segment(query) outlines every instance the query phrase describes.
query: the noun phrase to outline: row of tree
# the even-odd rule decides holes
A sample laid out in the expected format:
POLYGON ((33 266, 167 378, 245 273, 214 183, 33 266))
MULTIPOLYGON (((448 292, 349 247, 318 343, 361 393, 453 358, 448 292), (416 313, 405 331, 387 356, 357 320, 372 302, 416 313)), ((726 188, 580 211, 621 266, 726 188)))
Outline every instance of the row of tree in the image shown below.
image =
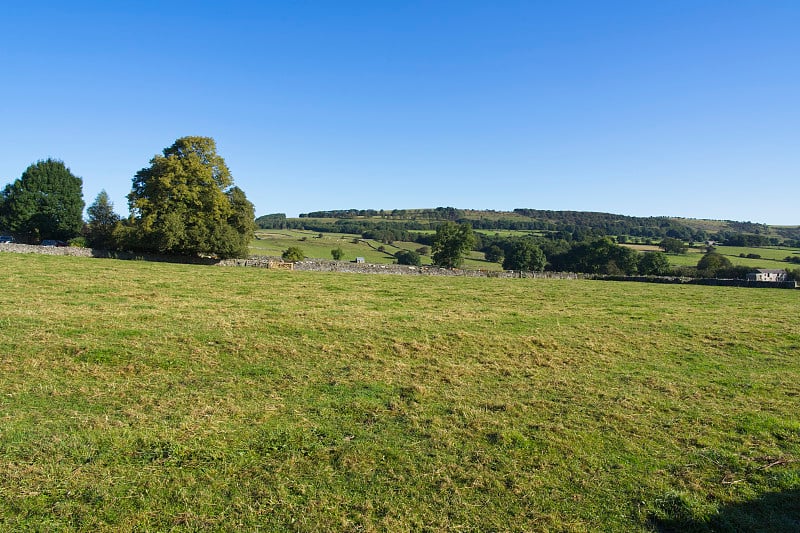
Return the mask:
MULTIPOLYGON (((744 266, 734 266, 728 258, 712 250, 704 255, 694 267, 672 267, 665 253, 656 251, 642 253, 627 247, 618 245, 608 237, 596 238, 578 242, 537 237, 483 237, 484 241, 480 247, 476 246, 479 240, 470 225, 447 222, 439 227, 431 239, 433 264, 449 268, 460 267, 467 253, 476 248, 483 252, 486 261, 501 263, 505 270, 528 271, 564 271, 597 274, 698 277, 709 278, 744 279, 753 268, 744 266)), ((685 253, 685 245, 680 248, 674 239, 666 238, 661 247, 673 253, 685 253)), ((419 264, 418 257, 416 262, 410 262, 408 253, 397 254, 398 264, 419 264)), ((800 271, 787 271, 792 279, 800 279, 800 271)))
POLYGON ((130 216, 124 220, 116 214, 106 192, 102 191, 87 210, 88 222, 84 223, 82 216, 84 207, 81 178, 74 176, 63 162, 49 159, 30 165, 18 180, 6 186, 0 195, 0 227, 12 233, 20 242, 37 243, 45 239, 68 240, 82 235, 90 246, 104 249, 180 255, 211 255, 221 257, 246 257, 255 227, 253 206, 241 189, 236 186, 223 158, 217 154, 214 139, 207 137, 182 137, 151 160, 150 165, 136 173, 128 200, 130 216))

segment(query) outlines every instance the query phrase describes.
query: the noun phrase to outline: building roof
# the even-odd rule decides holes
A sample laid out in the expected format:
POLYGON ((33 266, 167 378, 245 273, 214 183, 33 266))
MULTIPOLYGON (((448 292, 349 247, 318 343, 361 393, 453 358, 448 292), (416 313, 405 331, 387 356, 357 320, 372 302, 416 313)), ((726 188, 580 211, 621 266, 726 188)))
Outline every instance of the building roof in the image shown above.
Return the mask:
POLYGON ((785 273, 785 270, 781 269, 754 269, 753 273, 754 272, 763 273, 775 273, 773 274, 785 273))

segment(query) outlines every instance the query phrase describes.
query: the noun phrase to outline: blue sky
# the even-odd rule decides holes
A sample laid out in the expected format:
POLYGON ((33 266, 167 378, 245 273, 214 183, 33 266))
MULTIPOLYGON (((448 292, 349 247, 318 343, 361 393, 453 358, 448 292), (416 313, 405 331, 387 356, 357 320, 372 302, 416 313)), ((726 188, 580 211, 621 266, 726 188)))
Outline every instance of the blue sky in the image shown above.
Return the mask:
POLYGON ((411 1, 151 2, 45 2, 9 0, 0 16, 0 185, 17 179, 28 165, 42 158, 58 157, 83 179, 87 205, 104 188, 124 215, 133 175, 179 136, 213 136, 236 181, 255 205, 257 215, 282 211, 291 216, 319 209, 453 207, 504 210, 520 207, 741 220, 779 224, 800 224, 800 3, 795 0, 745 1, 411 1))

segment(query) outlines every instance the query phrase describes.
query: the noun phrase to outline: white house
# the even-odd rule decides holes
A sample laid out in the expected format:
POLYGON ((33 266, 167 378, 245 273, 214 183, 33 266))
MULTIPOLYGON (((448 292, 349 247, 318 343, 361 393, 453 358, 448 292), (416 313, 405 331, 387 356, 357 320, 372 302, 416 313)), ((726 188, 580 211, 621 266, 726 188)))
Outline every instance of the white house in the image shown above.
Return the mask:
POLYGON ((787 274, 785 270, 773 269, 756 269, 755 271, 747 274, 747 281, 783 282, 787 280, 787 274))

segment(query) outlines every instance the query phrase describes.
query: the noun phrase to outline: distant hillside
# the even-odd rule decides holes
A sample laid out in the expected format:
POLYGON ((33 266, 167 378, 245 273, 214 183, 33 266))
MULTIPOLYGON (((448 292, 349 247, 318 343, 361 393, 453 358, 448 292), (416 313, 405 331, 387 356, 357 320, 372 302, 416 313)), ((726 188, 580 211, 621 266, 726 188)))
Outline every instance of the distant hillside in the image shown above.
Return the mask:
POLYGON ((467 222, 479 230, 512 230, 567 234, 580 238, 593 235, 608 235, 655 239, 669 237, 698 242, 713 240, 752 246, 785 245, 800 246, 800 226, 776 226, 747 222, 689 219, 669 217, 637 217, 597 212, 539 210, 522 208, 511 211, 473 210, 448 207, 394 210, 356 209, 318 211, 301 214, 299 219, 290 219, 281 214, 264 215, 256 220, 260 228, 302 228, 323 232, 360 233, 373 230, 416 231, 433 230, 442 221, 467 222))

